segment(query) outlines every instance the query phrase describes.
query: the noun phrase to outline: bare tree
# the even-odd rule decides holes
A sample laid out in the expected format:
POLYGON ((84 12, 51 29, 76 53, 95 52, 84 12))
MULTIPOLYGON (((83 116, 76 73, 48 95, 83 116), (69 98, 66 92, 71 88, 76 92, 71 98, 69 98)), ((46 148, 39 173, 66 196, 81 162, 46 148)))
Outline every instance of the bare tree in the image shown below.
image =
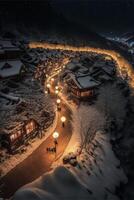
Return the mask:
POLYGON ((96 131, 104 129, 105 123, 105 118, 103 114, 99 112, 95 106, 89 107, 91 106, 87 106, 81 105, 78 110, 74 112, 73 125, 74 131, 78 134, 80 142, 81 150, 82 152, 82 149, 87 147, 87 146, 90 142, 94 136, 94 135, 96 131))

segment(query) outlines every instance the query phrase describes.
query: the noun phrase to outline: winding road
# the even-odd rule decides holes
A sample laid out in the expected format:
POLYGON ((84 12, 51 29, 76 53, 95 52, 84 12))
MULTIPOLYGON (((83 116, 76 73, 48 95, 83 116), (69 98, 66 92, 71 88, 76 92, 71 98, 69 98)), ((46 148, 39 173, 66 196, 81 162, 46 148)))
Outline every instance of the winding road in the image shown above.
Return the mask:
MULTIPOLYGON (((61 156, 64 152, 70 140, 72 134, 71 119, 71 112, 67 105, 62 101, 61 104, 61 110, 60 112, 56 111, 58 112, 58 117, 57 124, 55 130, 59 132, 59 135, 57 148, 56 155, 55 153, 47 152, 46 149, 48 147, 54 147, 54 140, 52 136, 52 134, 29 156, 23 161, 10 171, 4 177, 0 179, 0 188, 1 196, 4 198, 8 198, 12 196, 20 187, 30 182, 31 182, 46 172, 49 171, 51 166, 53 162, 61 156), (61 116, 66 116, 66 120, 65 125, 63 128, 61 121, 61 116)), ((53 97, 55 101, 55 98, 51 91, 52 98, 53 97)))
MULTIPOLYGON (((7 198, 13 195, 16 190, 25 184, 32 181, 43 174, 44 173, 50 170, 51 165, 55 159, 55 155, 46 152, 46 148, 50 146, 53 146, 53 139, 51 134, 31 155, 13 169, 6 175, 0 180, 0 184, 4 184, 1 190, 2 190, 2 197, 7 198)), ((133 75, 134 77, 133 69, 130 63, 123 57, 117 52, 116 52, 112 50, 108 50, 96 48, 86 47, 76 47, 65 45, 57 45, 45 43, 35 42, 31 42, 29 45, 30 48, 35 48, 39 47, 47 49, 69 50, 73 51, 88 52, 93 52, 99 54, 105 54, 110 56, 116 61, 118 70, 121 74, 122 76, 122 71, 126 71, 130 80, 129 84, 133 87, 134 85, 133 81, 134 79, 133 75)), ((68 106, 63 103, 62 107, 62 111, 60 112, 56 129, 60 134, 58 141, 58 146, 56 158, 57 158, 61 155, 62 155, 70 139, 72 134, 72 129, 70 121, 71 119, 71 112, 68 107, 68 106), (61 125, 60 118, 61 115, 65 115, 68 120, 67 121, 65 128, 64 129, 61 125)))
POLYGON ((29 45, 30 48, 41 48, 55 50, 73 51, 76 52, 87 52, 100 54, 104 54, 104 55, 112 57, 113 59, 117 64, 117 69, 119 73, 122 77, 127 74, 129 78, 129 83, 131 87, 134 87, 134 70, 132 66, 128 61, 128 60, 123 57, 120 53, 113 50, 104 49, 91 47, 87 46, 78 47, 74 46, 59 44, 53 44, 42 42, 31 42, 29 45))

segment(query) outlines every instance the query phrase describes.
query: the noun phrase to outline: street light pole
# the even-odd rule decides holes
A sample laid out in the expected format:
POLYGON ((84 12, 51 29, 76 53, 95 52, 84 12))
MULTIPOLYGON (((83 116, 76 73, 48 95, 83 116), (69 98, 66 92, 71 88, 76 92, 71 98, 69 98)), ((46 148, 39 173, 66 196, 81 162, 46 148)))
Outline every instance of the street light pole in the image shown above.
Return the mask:
POLYGON ((64 116, 61 117, 62 126, 64 129, 65 125, 66 117, 64 116))
POLYGON ((56 156, 57 149, 58 141, 57 140, 59 136, 59 134, 56 130, 53 134, 54 141, 55 147, 55 158, 56 156))
POLYGON ((56 103, 57 101, 57 110, 60 111, 61 111, 61 105, 60 107, 61 100, 59 99, 57 99, 56 103))
POLYGON ((47 87, 48 95, 50 92, 50 88, 51 86, 48 82, 47 87))

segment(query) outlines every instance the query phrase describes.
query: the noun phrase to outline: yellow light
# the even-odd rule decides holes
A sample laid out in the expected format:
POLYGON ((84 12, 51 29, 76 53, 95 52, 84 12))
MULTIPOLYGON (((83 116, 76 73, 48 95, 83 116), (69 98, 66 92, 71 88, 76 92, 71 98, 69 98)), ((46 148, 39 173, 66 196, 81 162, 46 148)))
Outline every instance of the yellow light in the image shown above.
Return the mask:
POLYGON ((58 94, 60 92, 57 90, 55 90, 55 93, 58 94))
POLYGON ((51 78, 51 81, 54 82, 54 78, 51 78))
POLYGON ((45 91, 45 94, 48 94, 48 91, 45 91))
POLYGON ((57 104, 60 104, 61 100, 59 99, 57 99, 57 104))
POLYGON ((57 86, 55 86, 55 88, 57 91, 59 87, 57 86))
POLYGON ((53 138, 56 139, 59 137, 59 133, 55 131, 53 134, 53 138))
POLYGON ((65 122, 66 121, 66 117, 62 116, 61 119, 62 122, 65 122))
POLYGON ((48 88, 52 87, 51 86, 48 82, 47 87, 48 88))

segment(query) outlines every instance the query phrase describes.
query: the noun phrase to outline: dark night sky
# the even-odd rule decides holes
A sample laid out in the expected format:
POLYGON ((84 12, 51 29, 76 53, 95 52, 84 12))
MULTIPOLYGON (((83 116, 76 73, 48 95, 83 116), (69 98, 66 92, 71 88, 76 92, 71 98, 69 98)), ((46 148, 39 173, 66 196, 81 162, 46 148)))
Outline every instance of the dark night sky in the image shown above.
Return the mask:
POLYGON ((118 31, 116 32, 125 31, 130 31, 134 30, 133 20, 134 18, 134 0, 41 0, 9 0, 3 0, 5 1, 0 0, 0 23, 2 20, 3 24, 13 23, 20 24, 18 23, 28 24, 28 22, 31 26, 36 24, 42 26, 46 27, 57 23, 57 21, 62 20, 62 16, 66 20, 70 22, 76 23, 87 28, 88 29, 92 29, 96 31, 118 31))
POLYGON ((134 9, 134 1, 132 0, 82 0, 68 0, 63 1, 59 0, 52 0, 52 1, 55 6, 56 10, 63 13, 69 20, 73 20, 80 23, 85 25, 87 27, 92 27, 96 29, 105 29, 110 30, 115 29, 119 30, 126 29, 133 29, 134 9))

